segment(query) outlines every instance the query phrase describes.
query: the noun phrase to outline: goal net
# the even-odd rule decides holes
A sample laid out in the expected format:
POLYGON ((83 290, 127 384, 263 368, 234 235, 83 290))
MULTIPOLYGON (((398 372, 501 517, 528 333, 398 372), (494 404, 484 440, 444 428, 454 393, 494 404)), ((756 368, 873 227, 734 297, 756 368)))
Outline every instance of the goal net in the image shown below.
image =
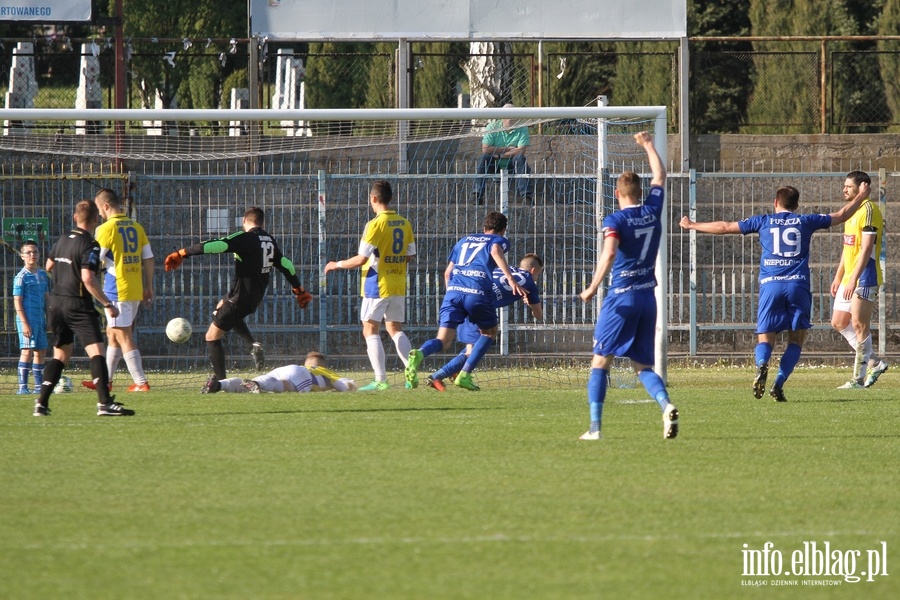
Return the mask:
MULTIPOLYGON (((617 174, 630 169, 650 177, 645 154, 633 141, 633 133, 649 129, 665 158, 665 107, 577 107, 559 108, 359 110, 105 110, 7 109, 0 139, 0 190, 3 194, 4 240, 12 246, 39 235, 42 254, 69 226, 74 203, 107 186, 125 198, 127 210, 148 232, 157 260, 153 306, 141 309, 135 329, 152 388, 201 386, 210 370, 203 338, 216 302, 230 289, 234 259, 223 255, 191 257, 174 273, 163 272, 162 257, 176 249, 237 231, 245 208, 259 205, 265 212, 267 226, 315 299, 305 311, 296 307, 286 281, 275 272, 266 299, 246 323, 265 351, 267 368, 297 362, 310 350, 324 351, 334 369, 366 384, 372 377, 359 322, 359 271, 342 271, 323 276, 325 262, 355 256, 364 225, 371 217, 367 195, 372 180, 387 179, 394 186, 394 208, 413 222, 418 254, 409 271, 405 330, 414 348, 436 334, 446 261, 453 244, 463 235, 479 231, 486 212, 498 210, 509 216, 510 264, 517 264, 526 253, 538 253, 546 266, 539 281, 545 318, 536 322, 521 302, 501 311, 500 337, 474 376, 483 389, 524 384, 533 387, 583 387, 589 366, 593 330, 601 299, 585 305, 577 296, 591 279, 599 254, 601 217, 616 209, 613 191, 617 174), (527 173, 511 172, 510 168, 478 173, 482 139, 489 122, 498 127, 528 127, 527 173), (186 344, 173 344, 165 338, 165 324, 174 317, 188 318, 195 332, 186 344), (485 182, 482 202, 473 193, 479 180, 485 182)), ((225 338, 229 376, 252 377, 255 373, 247 344, 233 332, 225 338)), ((402 362, 388 336, 382 331, 390 383, 402 386, 402 362)), ((6 356, 14 357, 18 350, 10 299, 5 320, 6 356)), ((422 372, 434 371, 462 348, 457 346, 427 359, 422 372)), ((2 265, 8 282, 22 264, 14 252, 5 253, 2 265)), ((613 386, 634 386, 635 378, 616 363, 613 386)), ((123 362, 114 375, 115 385, 125 387, 132 382, 123 362)), ((664 359, 664 336, 658 336, 658 354, 664 359)), ((87 363, 74 361, 75 380, 87 363)))

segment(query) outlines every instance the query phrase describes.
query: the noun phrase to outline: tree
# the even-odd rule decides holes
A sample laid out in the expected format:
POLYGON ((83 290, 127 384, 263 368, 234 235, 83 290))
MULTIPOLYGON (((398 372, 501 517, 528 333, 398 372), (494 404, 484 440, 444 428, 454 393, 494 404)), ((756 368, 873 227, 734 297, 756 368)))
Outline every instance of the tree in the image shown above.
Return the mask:
POLYGON ((469 80, 470 106, 474 108, 499 107, 513 100, 513 64, 512 47, 509 42, 478 41, 470 43, 470 57, 460 65, 469 80))
MULTIPOLYGON (((867 124, 889 121, 891 112, 886 95, 886 85, 892 85, 897 73, 890 69, 891 57, 874 53, 885 44, 870 41, 829 43, 829 56, 833 110, 831 133, 860 133, 882 131, 883 127, 867 124)), ((889 10, 888 3, 883 0, 868 2, 861 0, 845 0, 847 19, 840 31, 842 35, 896 35, 896 29, 880 30, 879 14, 884 10, 889 10)))
POLYGON ((548 103, 552 106, 584 106, 594 104, 600 95, 610 95, 611 83, 615 73, 615 55, 612 44, 601 42, 557 42, 546 44, 545 49, 548 62, 548 103))
MULTIPOLYGON (((752 65, 749 53, 752 49, 752 44, 745 42, 726 43, 718 42, 691 44, 689 83, 690 94, 689 99, 690 127, 692 133, 736 133, 745 120, 752 82, 751 77, 752 65)), ((748 36, 750 31, 749 6, 751 0, 688 0, 688 36, 724 37, 729 36, 748 36)))
POLYGON ((393 58, 399 44, 386 42, 372 45, 371 54, 357 59, 362 63, 360 69, 365 69, 367 78, 367 88, 362 97, 362 105, 366 108, 392 108, 396 106, 395 95, 395 71, 393 58))
POLYGON ((460 43, 440 42, 426 45, 421 44, 413 48, 419 52, 414 52, 413 105, 418 108, 451 108, 457 106, 458 83, 465 75, 459 63, 459 56, 465 52, 465 45, 460 43))
MULTIPOLYGON (((877 33, 881 35, 895 35, 900 29, 900 0, 886 0, 877 23, 877 33)), ((900 56, 896 51, 896 42, 879 42, 878 46, 883 52, 879 54, 879 60, 881 73, 895 74, 900 73, 900 56)), ((895 121, 900 114, 900 81, 896 76, 882 77, 885 88, 887 102, 893 116, 892 121, 895 121)), ((895 132, 899 129, 895 126, 890 129, 895 132)))
MULTIPOLYGON (((754 87, 748 111, 751 122, 766 124, 757 132, 800 133, 811 133, 819 130, 820 114, 818 48, 818 44, 807 42, 789 42, 776 45, 769 43, 754 44, 754 87)), ((852 33, 852 21, 847 12, 844 0, 751 0, 750 15, 753 36, 778 36, 790 31, 792 35, 824 36, 829 35, 846 35, 852 33)), ((841 96, 839 87, 835 92, 835 97, 841 96)))
POLYGON ((673 81, 675 49, 672 43, 663 44, 657 43, 639 42, 630 44, 616 44, 619 51, 616 58, 615 76, 610 101, 616 105, 672 105, 677 95, 673 88, 673 81))
MULTIPOLYGON (((124 0, 124 36, 131 38, 181 38, 196 39, 246 36, 246 0, 167 0, 163 2, 148 0, 124 0)), ((222 68, 217 74, 210 66, 218 59, 215 55, 198 59, 207 52, 202 44, 194 44, 188 49, 179 44, 174 46, 151 45, 149 51, 145 48, 135 48, 128 66, 134 86, 138 91, 143 107, 153 107, 156 97, 161 98, 163 106, 170 106, 189 76, 193 77, 192 68, 196 68, 198 60, 211 63, 202 68, 198 77, 207 80, 212 88, 204 99, 197 88, 186 87, 180 99, 192 105, 205 104, 209 107, 219 106, 219 100, 213 98, 212 90, 221 88, 221 82, 228 74, 228 69, 222 68), (171 65, 165 58, 167 52, 174 52, 171 65), (186 60, 192 54, 192 59, 186 60)), ((109 0, 109 10, 112 15, 115 0, 109 0)))
POLYGON ((309 44, 309 55, 306 66, 306 98, 308 108, 354 108, 363 106, 370 76, 369 68, 360 65, 364 53, 371 53, 372 45, 358 42, 350 43, 317 42, 309 44))

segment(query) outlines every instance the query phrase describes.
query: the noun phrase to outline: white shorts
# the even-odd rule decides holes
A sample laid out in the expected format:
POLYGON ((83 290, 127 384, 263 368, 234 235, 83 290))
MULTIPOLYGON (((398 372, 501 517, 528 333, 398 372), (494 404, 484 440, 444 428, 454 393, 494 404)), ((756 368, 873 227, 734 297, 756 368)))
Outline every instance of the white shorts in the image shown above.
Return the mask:
POLYGON ((369 321, 382 322, 380 321, 405 322, 405 308, 406 296, 391 296, 384 298, 363 298, 360 309, 360 318, 361 322, 369 321))
POLYGON ((287 380, 296 392, 309 392, 314 384, 314 380, 312 376, 305 367, 297 365, 286 365, 272 370, 268 374, 282 380, 287 380))
POLYGON ((851 308, 852 296, 854 295, 864 300, 871 302, 876 302, 878 295, 878 286, 862 287, 857 287, 852 295, 850 300, 844 300, 844 294, 845 286, 841 284, 834 299, 833 311, 851 313, 851 308))
POLYGON ((138 313, 140 305, 140 301, 113 301, 119 312, 118 316, 114 318, 107 317, 107 325, 111 327, 126 328, 132 326, 138 313))

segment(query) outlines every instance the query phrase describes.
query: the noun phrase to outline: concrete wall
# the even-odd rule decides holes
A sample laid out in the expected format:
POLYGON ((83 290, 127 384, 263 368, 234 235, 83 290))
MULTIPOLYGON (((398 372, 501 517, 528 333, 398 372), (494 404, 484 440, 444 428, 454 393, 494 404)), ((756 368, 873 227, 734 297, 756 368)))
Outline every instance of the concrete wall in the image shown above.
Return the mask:
MULTIPOLYGON (((701 135, 691 137, 690 157, 691 167, 699 171, 764 172, 768 171, 809 172, 844 172, 856 169, 872 171, 882 168, 892 171, 900 170, 900 134, 853 134, 839 135, 817 134, 811 135, 701 135)), ((679 156, 680 150, 678 136, 670 136, 669 159, 679 156)))

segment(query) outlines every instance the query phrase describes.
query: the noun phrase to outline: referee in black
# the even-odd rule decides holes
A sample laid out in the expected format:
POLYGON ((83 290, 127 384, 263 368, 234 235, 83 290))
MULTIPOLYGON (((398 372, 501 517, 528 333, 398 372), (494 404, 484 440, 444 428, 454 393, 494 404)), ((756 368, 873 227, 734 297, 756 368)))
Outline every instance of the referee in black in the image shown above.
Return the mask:
MULTIPOLYGON (((302 286, 297 276, 293 262, 283 255, 274 238, 264 230, 264 211, 257 207, 250 207, 244 212, 241 230, 226 237, 207 241, 171 253, 165 260, 165 271, 173 271, 181 265, 185 257, 206 254, 234 253, 235 259, 235 279, 227 296, 220 301, 213 312, 213 318, 205 337, 209 357, 214 373, 207 381, 218 381, 226 378, 225 355, 222 340, 227 332, 233 330, 251 345, 251 352, 258 370, 262 369, 264 362, 261 346, 254 341, 244 320, 246 316, 255 313, 267 290, 272 269, 278 269, 291 285, 293 293, 300 308, 306 308, 312 297, 302 286)), ((207 385, 202 391, 209 390, 207 385)))
POLYGON ((103 341, 100 318, 93 304, 94 298, 102 304, 108 317, 115 318, 119 311, 104 293, 97 277, 100 269, 100 247, 92 235, 99 222, 99 210, 93 201, 83 200, 76 204, 74 215, 75 228, 60 238, 50 251, 45 267, 52 279, 48 324, 56 339, 53 358, 47 361, 39 398, 34 410, 34 416, 50 416, 49 398, 67 365, 72 353, 74 340, 76 335, 90 359, 90 372, 98 395, 97 416, 133 416, 135 411, 125 408, 109 394, 109 377, 105 356, 105 345, 103 341))

